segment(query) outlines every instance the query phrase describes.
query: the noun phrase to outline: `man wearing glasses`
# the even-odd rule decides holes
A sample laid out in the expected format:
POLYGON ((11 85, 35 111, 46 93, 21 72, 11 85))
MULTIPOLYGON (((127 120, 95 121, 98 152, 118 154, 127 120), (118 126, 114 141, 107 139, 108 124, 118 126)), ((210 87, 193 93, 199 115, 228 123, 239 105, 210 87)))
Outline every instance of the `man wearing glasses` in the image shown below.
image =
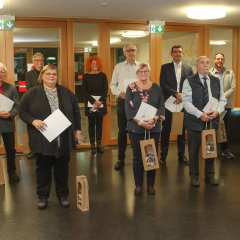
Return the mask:
POLYGON ((115 170, 118 171, 124 167, 125 163, 125 154, 127 143, 127 130, 126 132, 127 121, 125 111, 125 101, 126 89, 129 84, 137 80, 136 74, 136 70, 137 70, 140 63, 136 61, 137 47, 133 44, 128 44, 130 43, 124 45, 123 50, 125 61, 117 64, 116 65, 113 71, 112 78, 110 85, 111 93, 117 97, 117 105, 118 127, 119 131, 118 132, 118 160, 115 165, 115 170))
MULTIPOLYGON (((193 75, 193 71, 191 67, 187 65, 182 63, 183 53, 183 49, 181 45, 177 45, 172 47, 171 51, 171 55, 174 60, 170 63, 165 64, 161 66, 160 81, 160 85, 162 88, 165 102, 171 95, 176 99, 176 104, 182 103, 182 93, 181 95, 184 80, 191 75, 193 75)), ((166 164, 166 159, 168 154, 169 142, 172 120, 172 112, 165 108, 165 121, 163 121, 163 128, 161 134, 161 153, 160 164, 165 167, 166 164)), ((182 135, 177 135, 178 159, 179 163, 183 164, 188 165, 188 161, 185 156, 185 128, 183 127, 182 135)))
MULTIPOLYGON (((43 68, 44 64, 44 57, 42 53, 38 52, 34 54, 33 59, 33 69, 28 72, 27 72, 25 77, 27 90, 28 90, 33 87, 38 85, 38 79, 40 72, 43 68)), ((28 156, 28 159, 32 159, 35 157, 35 153, 30 149, 30 152, 28 156)))

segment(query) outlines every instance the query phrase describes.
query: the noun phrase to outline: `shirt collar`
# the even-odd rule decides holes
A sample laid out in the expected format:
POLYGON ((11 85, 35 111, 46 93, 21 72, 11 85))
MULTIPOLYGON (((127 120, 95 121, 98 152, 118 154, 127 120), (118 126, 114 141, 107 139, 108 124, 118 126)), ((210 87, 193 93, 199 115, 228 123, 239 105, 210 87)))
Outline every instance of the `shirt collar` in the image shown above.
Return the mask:
POLYGON ((137 65, 136 60, 131 64, 126 61, 128 60, 126 60, 124 61, 125 65, 137 65))
POLYGON ((181 67, 182 66, 182 62, 178 63, 180 64, 174 62, 173 60, 174 66, 175 67, 181 67))

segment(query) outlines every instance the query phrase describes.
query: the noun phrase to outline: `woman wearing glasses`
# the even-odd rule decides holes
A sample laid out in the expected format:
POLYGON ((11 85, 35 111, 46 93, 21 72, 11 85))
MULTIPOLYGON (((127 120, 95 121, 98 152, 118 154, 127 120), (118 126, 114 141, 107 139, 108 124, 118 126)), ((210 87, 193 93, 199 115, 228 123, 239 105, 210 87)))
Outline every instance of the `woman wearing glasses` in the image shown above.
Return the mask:
POLYGON ((57 196, 62 207, 66 208, 70 206, 68 198, 69 193, 68 182, 68 163, 70 159, 70 151, 76 148, 76 141, 79 145, 81 142, 81 131, 80 112, 78 104, 74 94, 71 91, 57 83, 58 78, 57 67, 53 65, 49 64, 42 69, 39 76, 39 85, 31 89, 24 94, 20 102, 20 110, 19 115, 22 120, 29 125, 29 140, 31 149, 36 153, 36 159, 37 169, 36 168, 37 179, 38 209, 45 209, 48 203, 47 200, 49 196, 50 192, 52 177, 52 167, 54 170, 54 177, 57 196), (43 121, 57 109, 59 109, 67 118, 71 122, 70 126, 51 142, 46 139, 41 132, 45 130, 49 126, 43 121))
MULTIPOLYGON (((148 64, 142 63, 139 67, 136 72, 138 80, 134 82, 129 85, 126 91, 125 105, 125 109, 127 118, 127 130, 129 133, 133 155, 133 171, 136 189, 135 187, 134 194, 136 196, 142 195, 143 175, 144 170, 143 166, 143 162, 141 154, 140 141, 144 139, 146 131, 150 133, 150 137, 154 139, 156 148, 157 150, 159 145, 160 127, 160 121, 158 120, 164 119, 164 112, 165 112, 163 96, 162 91, 160 86, 150 81, 150 68, 148 64), (157 111, 154 117, 143 121, 136 119, 136 115, 139 109, 142 102, 144 102, 156 108, 157 111)), ((147 193, 150 195, 154 195, 155 191, 154 187, 156 170, 148 170, 147 173, 147 193)))

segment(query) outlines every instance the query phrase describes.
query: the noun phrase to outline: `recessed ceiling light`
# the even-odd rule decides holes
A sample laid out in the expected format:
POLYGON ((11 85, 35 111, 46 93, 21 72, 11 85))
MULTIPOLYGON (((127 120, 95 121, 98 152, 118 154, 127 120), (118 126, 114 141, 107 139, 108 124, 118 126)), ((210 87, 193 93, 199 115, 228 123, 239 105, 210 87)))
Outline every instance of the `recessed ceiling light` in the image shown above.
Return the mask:
MULTIPOLYGON (((113 43, 121 42, 121 39, 119 38, 110 38, 110 44, 115 44, 113 43)), ((91 41, 91 44, 94 46, 98 46, 98 42, 96 41, 91 41)))
POLYGON ((205 20, 216 19, 223 18, 226 16, 226 12, 225 8, 221 7, 201 6, 197 6, 195 7, 191 7, 187 9, 187 17, 193 19, 201 20, 205 20))
POLYGON ((122 36, 126 38, 138 38, 147 36, 149 33, 144 31, 129 31, 122 33, 122 36))
POLYGON ((226 45, 226 41, 222 40, 210 40, 210 45, 226 45))

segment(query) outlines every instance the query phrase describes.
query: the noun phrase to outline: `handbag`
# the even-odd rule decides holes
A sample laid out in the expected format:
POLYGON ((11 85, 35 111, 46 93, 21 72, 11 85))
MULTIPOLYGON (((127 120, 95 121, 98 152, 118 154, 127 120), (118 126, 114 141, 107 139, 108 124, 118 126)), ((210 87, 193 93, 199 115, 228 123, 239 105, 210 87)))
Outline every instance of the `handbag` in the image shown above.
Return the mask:
POLYGON ((147 134, 145 129, 145 136, 144 140, 141 140, 140 143, 142 158, 144 169, 146 171, 153 170, 159 168, 158 158, 157 155, 156 148, 155 144, 154 139, 150 139, 150 133, 148 130, 148 140, 146 136, 147 134))
POLYGON ((216 137, 216 133, 215 129, 212 129, 212 121, 210 121, 210 129, 207 129, 207 123, 206 121, 205 130, 203 130, 201 134, 202 152, 202 157, 205 159, 212 158, 216 158, 217 156, 217 150, 216 137))
POLYGON ((219 127, 217 133, 217 142, 220 143, 227 142, 227 137, 225 125, 224 120, 221 120, 219 124, 219 127))

